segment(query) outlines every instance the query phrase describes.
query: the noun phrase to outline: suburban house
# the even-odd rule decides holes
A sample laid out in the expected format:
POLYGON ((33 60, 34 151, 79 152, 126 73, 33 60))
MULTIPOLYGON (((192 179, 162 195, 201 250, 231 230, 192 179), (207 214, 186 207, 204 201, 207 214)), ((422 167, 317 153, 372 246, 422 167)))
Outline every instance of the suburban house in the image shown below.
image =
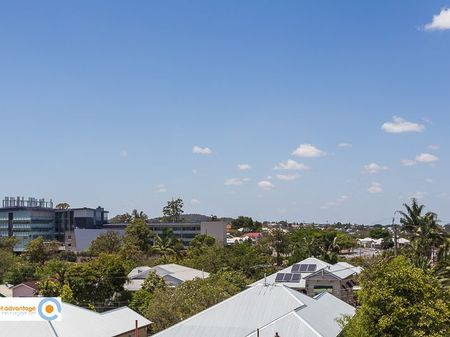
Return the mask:
POLYGON ((304 293, 310 296, 314 296, 322 292, 327 291, 342 300, 352 303, 354 302, 353 293, 353 288, 356 284, 356 278, 362 270, 360 267, 356 267, 344 262, 339 262, 333 265, 313 257, 311 257, 292 265, 250 285, 253 286, 263 282, 269 284, 280 284, 304 293))
POLYGON ((155 337, 251 337, 272 337, 276 336, 285 337, 337 337, 342 329, 337 320, 344 316, 354 316, 355 308, 328 293, 323 293, 313 298, 282 285, 276 284, 258 284, 243 291, 222 302, 152 336, 155 337))
POLYGON ((205 278, 209 277, 209 273, 195 269, 175 264, 167 264, 163 265, 158 265, 154 267, 143 266, 134 268, 128 275, 129 280, 124 286, 125 289, 131 291, 136 291, 141 289, 142 285, 149 274, 149 273, 153 272, 164 279, 167 285, 170 286, 175 287, 186 281, 195 279, 196 278, 205 278))
POLYGON ((120 308, 103 313, 99 313, 63 302, 61 310, 62 319, 58 321, 2 321, 1 326, 1 336, 28 336, 51 337, 59 336, 70 337, 134 337, 136 325, 138 330, 138 337, 147 337, 149 327, 151 322, 142 316, 127 307, 120 308))
POLYGON ((27 281, 14 286, 11 288, 12 292, 12 297, 32 297, 37 296, 39 291, 38 282, 36 281, 27 281))

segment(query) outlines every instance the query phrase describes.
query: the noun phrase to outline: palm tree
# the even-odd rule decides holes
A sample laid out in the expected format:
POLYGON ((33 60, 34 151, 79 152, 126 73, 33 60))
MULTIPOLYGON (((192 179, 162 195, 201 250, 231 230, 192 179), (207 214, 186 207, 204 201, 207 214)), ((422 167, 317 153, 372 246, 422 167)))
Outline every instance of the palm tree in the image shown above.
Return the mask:
POLYGON ((165 229, 161 237, 158 235, 154 238, 154 242, 151 251, 154 253, 158 254, 163 257, 164 264, 169 256, 178 256, 180 251, 182 248, 182 243, 176 238, 174 236, 171 229, 165 229))
POLYGON ((405 203, 404 206, 407 212, 399 211, 399 214, 403 217, 399 220, 402 225, 401 230, 406 233, 411 237, 411 243, 413 250, 415 264, 424 268, 435 262, 436 250, 443 245, 446 239, 446 235, 442 228, 438 223, 437 216, 434 212, 429 212, 422 214, 425 206, 418 204, 417 199, 413 198, 411 205, 405 203))

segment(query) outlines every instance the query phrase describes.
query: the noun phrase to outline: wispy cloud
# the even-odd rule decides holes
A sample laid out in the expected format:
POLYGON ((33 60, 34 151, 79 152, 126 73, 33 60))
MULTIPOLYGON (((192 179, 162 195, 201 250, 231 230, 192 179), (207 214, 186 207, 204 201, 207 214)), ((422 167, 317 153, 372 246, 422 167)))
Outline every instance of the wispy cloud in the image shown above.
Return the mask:
POLYGON ((297 161, 290 159, 287 160, 279 163, 274 167, 274 169, 279 170, 305 170, 309 169, 309 167, 302 163, 298 163, 297 161))
POLYGON ((351 148, 353 145, 350 143, 339 143, 338 146, 340 148, 351 148))
POLYGON ((376 182, 372 182, 370 187, 368 188, 368 192, 374 194, 378 193, 382 193, 383 191, 381 184, 376 182))
POLYGON ((208 155, 212 154, 212 150, 211 149, 207 147, 202 147, 194 145, 192 149, 192 153, 197 154, 208 155))
POLYGON ((194 198, 193 200, 192 198, 190 203, 193 205, 200 204, 200 201, 199 200, 194 198))
POLYGON ((298 174, 294 174, 288 175, 278 174, 276 175, 277 179, 286 181, 290 181, 298 179, 301 176, 298 174))
POLYGON ((232 185, 237 186, 242 185, 250 180, 249 178, 230 178, 225 181, 224 185, 232 185))
POLYGON ((241 170, 249 170, 251 169, 251 165, 247 164, 238 164, 238 169, 241 170))
POLYGON ((443 30, 450 30, 450 8, 444 8, 442 9, 441 9, 440 13, 436 15, 433 15, 432 22, 429 23, 424 26, 424 29, 428 31, 443 30))
POLYGON ((440 149, 440 146, 435 144, 431 144, 433 145, 429 145, 428 148, 433 151, 436 151, 440 149))
POLYGON ((386 166, 380 166, 379 164, 375 163, 371 163, 369 164, 364 166, 364 170, 368 173, 370 174, 374 174, 378 173, 383 170, 387 170, 389 168, 386 166))
POLYGON ((321 206, 321 209, 327 209, 340 206, 341 205, 349 199, 350 198, 346 195, 343 195, 334 201, 328 202, 325 205, 321 206))
POLYGON ((395 133, 416 132, 420 132, 424 131, 425 127, 424 125, 412 122, 407 121, 404 119, 400 117, 394 116, 392 122, 385 122, 381 127, 383 131, 390 133, 395 133))
POLYGON ((159 184, 157 187, 157 192, 159 193, 163 193, 167 192, 167 189, 164 184, 159 184))
POLYGON ((261 181, 257 183, 258 187, 264 190, 270 190, 275 187, 275 185, 269 181, 265 180, 261 181))
POLYGON ((326 155, 326 152, 323 151, 311 144, 300 144, 292 153, 292 155, 299 157, 307 157, 311 158, 316 157, 320 157, 326 155))
POLYGON ((423 153, 419 155, 414 159, 418 162, 423 163, 431 163, 435 162, 439 160, 438 157, 432 154, 427 153, 423 153))
POLYGON ((402 161, 401 159, 401 164, 405 166, 412 166, 416 165, 416 161, 411 159, 403 159, 402 161))
POLYGON ((126 150, 122 150, 119 155, 121 156, 119 157, 126 158, 128 156, 128 152, 126 150))

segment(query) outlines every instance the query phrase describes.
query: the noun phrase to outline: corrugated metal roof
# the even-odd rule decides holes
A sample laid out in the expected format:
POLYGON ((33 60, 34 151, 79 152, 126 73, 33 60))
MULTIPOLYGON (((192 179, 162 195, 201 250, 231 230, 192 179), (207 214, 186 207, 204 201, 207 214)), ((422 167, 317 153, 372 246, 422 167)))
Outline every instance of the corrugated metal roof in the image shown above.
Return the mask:
POLYGON ((188 337, 237 337, 254 336, 257 328, 268 331, 266 335, 260 335, 273 337, 274 334, 270 335, 274 327, 285 326, 283 337, 315 337, 319 336, 328 337, 335 337, 341 329, 334 319, 340 317, 340 312, 354 314, 354 308, 342 301, 333 297, 333 302, 326 297, 314 299, 282 285, 256 285, 169 328, 153 336, 156 337, 175 337, 179 336, 188 337), (324 327, 319 329, 319 325, 324 327))
POLYGON ((62 337, 109 337, 116 336, 135 329, 135 320, 138 320, 138 328, 147 326, 152 323, 145 318, 127 307, 120 308, 100 314, 80 307, 65 303, 62 303, 62 313, 63 317, 61 321, 54 321, 50 323, 45 321, 29 322, 24 321, 16 322, 1 322, 1 336, 28 336, 51 337, 57 336, 62 337))

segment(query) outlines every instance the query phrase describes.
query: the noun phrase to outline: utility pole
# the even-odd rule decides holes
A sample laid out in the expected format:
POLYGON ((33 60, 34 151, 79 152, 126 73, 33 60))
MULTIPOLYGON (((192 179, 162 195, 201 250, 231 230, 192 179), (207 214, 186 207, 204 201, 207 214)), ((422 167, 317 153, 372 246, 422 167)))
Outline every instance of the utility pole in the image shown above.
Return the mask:
POLYGON ((397 226, 395 222, 395 214, 394 212, 394 216, 392 220, 392 224, 394 228, 394 256, 397 257, 398 253, 398 241, 397 226))

